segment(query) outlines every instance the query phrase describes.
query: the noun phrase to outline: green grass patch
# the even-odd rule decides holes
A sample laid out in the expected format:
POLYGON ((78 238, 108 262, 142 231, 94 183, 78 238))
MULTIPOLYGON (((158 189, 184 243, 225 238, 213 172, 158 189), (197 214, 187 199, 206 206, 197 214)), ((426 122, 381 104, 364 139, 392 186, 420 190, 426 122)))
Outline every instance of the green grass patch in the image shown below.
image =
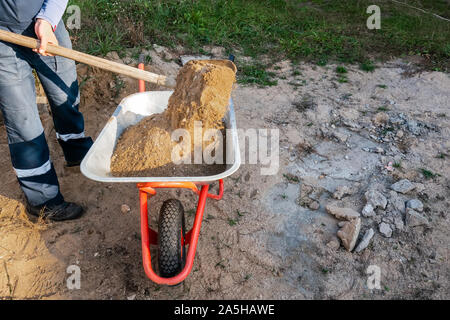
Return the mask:
MULTIPOLYGON (((82 17, 82 29, 70 31, 76 49, 98 55, 133 47, 148 48, 154 43, 171 47, 181 45, 193 53, 203 53, 203 45, 215 45, 224 47, 227 52, 259 58, 262 54, 275 60, 290 59, 295 62, 302 60, 312 61, 322 66, 331 61, 350 63, 361 63, 362 70, 373 71, 373 64, 366 62, 373 58, 387 59, 392 56, 411 55, 427 56, 431 69, 448 70, 450 63, 450 23, 414 9, 386 0, 380 0, 378 4, 381 8, 381 30, 368 30, 365 23, 369 15, 365 11, 374 2, 370 0, 343 0, 337 1, 317 0, 154 0, 70 0, 69 4, 80 6, 82 17)), ((445 17, 450 18, 450 7, 445 0, 410 0, 410 4, 445 17)))
POLYGON ((367 72, 373 72, 375 69, 375 67, 372 61, 365 61, 360 64, 360 69, 367 72))
POLYGON ((273 86, 278 84, 277 80, 274 79, 276 73, 266 71, 266 69, 263 65, 259 64, 253 65, 239 65, 239 70, 240 72, 238 76, 238 83, 245 84, 255 84, 259 86, 273 86))
POLYGON ((287 182, 295 183, 299 183, 300 181, 298 177, 294 175, 290 174, 283 174, 283 177, 289 181, 287 182))
POLYGON ((423 168, 421 168, 420 171, 425 178, 428 179, 432 179, 438 176, 440 176, 440 174, 436 173, 434 173, 431 171, 427 169, 423 168))
POLYGON ((346 68, 342 66, 337 66, 336 68, 336 72, 339 74, 346 74, 348 72, 346 68))

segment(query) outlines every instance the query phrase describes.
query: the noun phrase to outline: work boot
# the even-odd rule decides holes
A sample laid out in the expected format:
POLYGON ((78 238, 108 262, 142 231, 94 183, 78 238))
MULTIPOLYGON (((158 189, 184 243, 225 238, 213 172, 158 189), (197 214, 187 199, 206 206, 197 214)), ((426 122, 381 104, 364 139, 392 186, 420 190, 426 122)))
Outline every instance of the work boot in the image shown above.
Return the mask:
POLYGON ((78 161, 66 161, 65 166, 68 167, 73 167, 80 166, 80 165, 82 161, 80 160, 78 161))
POLYGON ((27 205, 27 209, 28 213, 34 216, 39 217, 41 216, 45 218, 49 219, 53 221, 58 221, 71 220, 76 219, 82 216, 84 210, 81 206, 74 203, 64 201, 63 203, 51 207, 43 206, 35 206, 27 205))

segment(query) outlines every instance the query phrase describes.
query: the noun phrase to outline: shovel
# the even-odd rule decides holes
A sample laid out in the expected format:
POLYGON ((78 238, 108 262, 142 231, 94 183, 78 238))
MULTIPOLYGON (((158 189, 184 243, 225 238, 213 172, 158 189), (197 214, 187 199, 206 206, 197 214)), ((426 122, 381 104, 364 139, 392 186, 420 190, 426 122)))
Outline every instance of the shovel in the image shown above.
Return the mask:
MULTIPOLYGON (((64 57, 88 65, 140 80, 170 88, 174 88, 176 84, 175 79, 170 78, 133 67, 104 59, 74 50, 73 50, 49 43, 46 52, 55 55, 64 57)), ((40 46, 40 41, 36 39, 17 34, 3 30, 0 30, 0 40, 33 49, 38 49, 40 46)))

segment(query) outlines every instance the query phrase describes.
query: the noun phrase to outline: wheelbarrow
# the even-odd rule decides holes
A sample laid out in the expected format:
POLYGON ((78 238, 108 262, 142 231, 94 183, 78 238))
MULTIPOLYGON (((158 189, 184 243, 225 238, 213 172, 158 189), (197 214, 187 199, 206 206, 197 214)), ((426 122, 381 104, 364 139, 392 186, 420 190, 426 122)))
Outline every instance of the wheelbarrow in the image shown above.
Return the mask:
MULTIPOLYGON (((219 174, 208 176, 184 177, 116 177, 111 175, 110 168, 111 157, 119 137, 126 128, 136 124, 145 117, 157 113, 163 112, 167 107, 169 98, 173 91, 160 91, 146 92, 144 82, 139 79, 139 92, 129 96, 123 99, 99 135, 91 148, 83 160, 80 167, 81 171, 87 178, 97 181, 109 183, 136 183, 139 191, 141 230, 141 239, 143 264, 146 275, 155 283, 169 285, 176 285, 185 280, 192 270, 207 198, 218 200, 222 199, 224 191, 223 179, 237 171, 240 165, 240 157, 233 102, 230 98, 229 108, 224 120, 226 129, 231 130, 231 139, 227 139, 227 154, 231 151, 231 156, 227 155, 228 162, 225 171, 219 174), (165 200, 160 211, 158 231, 151 229, 148 222, 148 208, 149 198, 155 195, 158 188, 178 188, 189 189, 199 196, 193 227, 189 231, 185 232, 184 210, 181 202, 176 199, 165 200), (159 274, 153 270, 150 245, 159 246, 158 257, 159 274), (209 194, 209 184, 215 181, 219 182, 219 194, 209 194)), ((143 69, 142 62, 138 68, 143 69)))

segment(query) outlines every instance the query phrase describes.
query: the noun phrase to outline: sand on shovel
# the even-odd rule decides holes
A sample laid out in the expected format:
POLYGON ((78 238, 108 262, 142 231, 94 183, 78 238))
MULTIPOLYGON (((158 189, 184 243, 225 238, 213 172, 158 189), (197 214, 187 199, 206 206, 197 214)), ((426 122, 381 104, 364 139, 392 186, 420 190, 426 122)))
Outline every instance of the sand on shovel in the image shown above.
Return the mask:
MULTIPOLYGON (((217 174, 225 170, 225 165, 187 164, 181 164, 177 165, 172 162, 172 150, 178 142, 171 139, 172 132, 179 128, 186 129, 191 137, 191 155, 193 155, 194 145, 194 125, 195 121, 201 121, 203 132, 209 129, 224 129, 223 119, 227 111, 233 85, 235 81, 235 71, 221 61, 206 60, 202 61, 197 60, 189 62, 183 66, 178 74, 176 87, 169 100, 167 109, 162 113, 149 116, 145 118, 137 124, 126 129, 119 139, 111 160, 111 173, 115 176, 199 176, 217 174)), ((211 142, 203 143, 204 147, 211 142)))

